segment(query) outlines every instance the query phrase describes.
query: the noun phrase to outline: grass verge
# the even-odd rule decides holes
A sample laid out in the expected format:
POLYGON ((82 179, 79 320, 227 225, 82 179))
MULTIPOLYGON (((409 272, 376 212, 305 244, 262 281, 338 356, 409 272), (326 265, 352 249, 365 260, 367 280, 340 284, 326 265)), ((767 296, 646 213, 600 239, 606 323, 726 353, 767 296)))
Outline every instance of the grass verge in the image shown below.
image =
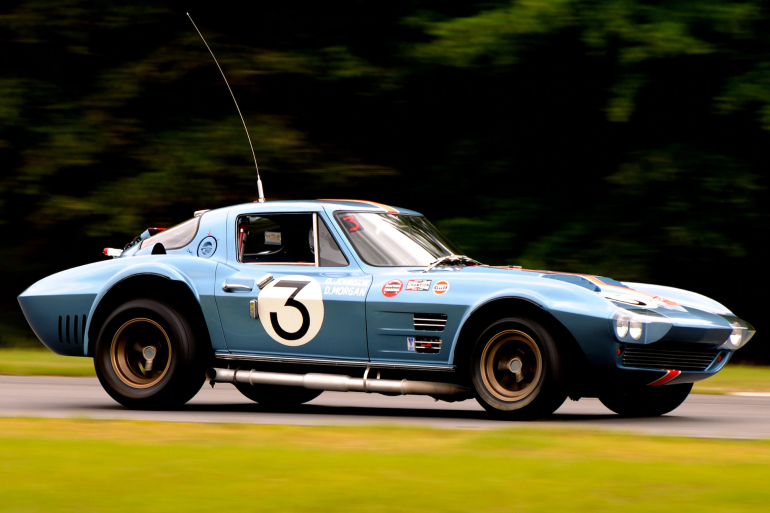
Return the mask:
POLYGON ((87 376, 95 376, 93 360, 89 358, 68 357, 57 355, 46 349, 2 348, 0 352, 0 374, 23 375, 87 376))
POLYGON ((721 393, 742 392, 746 391, 770 393, 770 367, 734 364, 727 364, 723 370, 714 376, 706 380, 694 384, 693 393, 708 393, 717 394, 721 393))
POLYGON ((481 431, 391 427, 341 428, 191 424, 76 420, 0 419, 0 509, 4 511, 86 512, 95 511, 208 511, 233 510, 338 512, 343 511, 485 511, 548 512, 617 511, 766 511, 770 490, 765 481, 770 463, 770 442, 661 438, 552 429, 528 429, 481 431))

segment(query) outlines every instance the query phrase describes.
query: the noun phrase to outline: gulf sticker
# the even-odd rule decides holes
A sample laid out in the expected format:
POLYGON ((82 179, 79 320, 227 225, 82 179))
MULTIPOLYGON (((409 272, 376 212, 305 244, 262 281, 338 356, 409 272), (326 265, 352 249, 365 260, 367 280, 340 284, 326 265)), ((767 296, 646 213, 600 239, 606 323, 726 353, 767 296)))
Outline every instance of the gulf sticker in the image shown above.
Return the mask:
POLYGON ((403 287, 403 282, 398 279, 394 279, 387 282, 382 288, 382 292, 385 297, 393 297, 400 293, 403 287))
POLYGON ((448 282, 443 280, 436 283, 433 288, 433 292, 438 295, 441 295, 445 293, 449 290, 450 286, 448 282))

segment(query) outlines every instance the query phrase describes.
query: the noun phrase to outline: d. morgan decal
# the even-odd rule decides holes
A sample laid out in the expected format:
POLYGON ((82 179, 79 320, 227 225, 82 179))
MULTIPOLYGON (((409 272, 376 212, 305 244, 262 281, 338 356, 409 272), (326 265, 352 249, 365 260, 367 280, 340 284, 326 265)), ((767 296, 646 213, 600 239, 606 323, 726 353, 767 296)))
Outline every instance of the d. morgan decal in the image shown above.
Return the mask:
POLYGON ((400 293, 403 287, 403 282, 398 279, 394 279, 389 281, 383 286, 382 291, 383 295, 387 297, 393 297, 400 293))
POLYGON ((322 326, 324 318, 324 309, 321 286, 315 279, 305 276, 295 276, 291 275, 280 278, 268 284, 260 293, 258 297, 258 307, 259 315, 262 325, 269 336, 281 344, 288 346, 299 346, 310 342, 318 333, 322 326))

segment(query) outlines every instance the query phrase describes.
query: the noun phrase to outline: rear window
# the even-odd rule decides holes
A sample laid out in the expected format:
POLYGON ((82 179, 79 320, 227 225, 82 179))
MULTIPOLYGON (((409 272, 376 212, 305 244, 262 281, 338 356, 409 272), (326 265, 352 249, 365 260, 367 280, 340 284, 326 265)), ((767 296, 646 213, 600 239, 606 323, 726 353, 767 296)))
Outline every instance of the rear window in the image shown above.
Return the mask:
POLYGON ((195 237, 198 231, 201 215, 177 225, 154 236, 148 238, 141 242, 140 249, 156 243, 162 243, 166 250, 179 249, 189 244, 195 237))

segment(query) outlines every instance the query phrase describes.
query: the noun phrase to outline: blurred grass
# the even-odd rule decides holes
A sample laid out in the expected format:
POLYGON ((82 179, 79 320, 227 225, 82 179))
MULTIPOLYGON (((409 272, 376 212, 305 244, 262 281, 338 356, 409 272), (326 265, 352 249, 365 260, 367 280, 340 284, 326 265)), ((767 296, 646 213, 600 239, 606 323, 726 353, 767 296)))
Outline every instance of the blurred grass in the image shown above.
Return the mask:
POLYGON ((770 392, 770 367, 764 366, 733 364, 727 364, 725 368, 713 377, 703 381, 695 383, 693 390, 696 393, 710 393, 715 394, 745 391, 758 392, 770 392))
MULTIPOLYGON (((91 376, 95 376, 92 359, 60 356, 45 349, 11 348, 0 348, 0 374, 23 375, 91 376)), ((693 393, 716 394, 745 391, 758 392, 770 392, 770 367, 734 364, 729 364, 719 373, 713 377, 695 384, 693 393)))
POLYGON ((486 431, 429 429, 416 427, 337 427, 263 426, 75 420, 1 419, 0 424, 0 511, 88 512, 93 511, 193 511, 238 510, 283 511, 515 511, 520 512, 641 511, 766 511, 770 496, 766 481, 770 460, 770 442, 661 438, 542 428, 486 431))
POLYGON ((0 352, 0 374, 23 375, 29 375, 82 376, 95 376, 92 358, 80 357, 70 357, 57 355, 46 349, 2 348, 0 352))

